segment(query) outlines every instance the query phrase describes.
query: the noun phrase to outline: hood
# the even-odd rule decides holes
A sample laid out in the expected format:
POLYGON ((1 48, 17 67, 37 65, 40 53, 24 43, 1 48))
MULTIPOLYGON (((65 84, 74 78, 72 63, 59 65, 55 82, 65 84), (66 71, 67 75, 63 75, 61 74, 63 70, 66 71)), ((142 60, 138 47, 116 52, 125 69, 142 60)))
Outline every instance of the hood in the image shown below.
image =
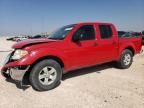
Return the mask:
POLYGON ((45 43, 49 43, 57 41, 58 40, 45 39, 27 39, 29 40, 25 40, 17 43, 12 46, 12 48, 17 49, 26 47, 32 45, 41 44, 45 43))

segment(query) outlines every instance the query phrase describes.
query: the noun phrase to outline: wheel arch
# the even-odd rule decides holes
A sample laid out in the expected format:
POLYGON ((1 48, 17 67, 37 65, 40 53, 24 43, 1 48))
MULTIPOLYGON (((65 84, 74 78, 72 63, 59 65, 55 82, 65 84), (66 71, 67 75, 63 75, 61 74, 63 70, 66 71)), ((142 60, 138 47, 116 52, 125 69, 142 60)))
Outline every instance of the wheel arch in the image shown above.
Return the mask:
POLYGON ((22 82, 25 86, 25 83, 27 86, 27 81, 29 84, 29 78, 30 72, 35 65, 39 62, 46 59, 51 59, 57 61, 60 65, 63 70, 65 66, 63 61, 61 61, 63 60, 58 57, 54 56, 45 56, 43 57, 42 57, 38 59, 31 65, 29 69, 24 75, 22 82))
POLYGON ((134 57, 135 53, 135 51, 133 47, 131 46, 127 46, 129 47, 125 47, 123 50, 123 51, 127 49, 131 51, 134 57))

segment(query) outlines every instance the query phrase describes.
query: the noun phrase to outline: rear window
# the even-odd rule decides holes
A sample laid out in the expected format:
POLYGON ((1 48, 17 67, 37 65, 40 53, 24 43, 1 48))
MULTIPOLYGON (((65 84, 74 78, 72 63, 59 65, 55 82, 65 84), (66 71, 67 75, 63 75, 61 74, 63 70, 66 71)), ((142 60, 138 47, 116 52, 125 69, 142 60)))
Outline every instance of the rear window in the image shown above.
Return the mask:
POLYGON ((112 30, 110 26, 108 25, 99 25, 100 33, 102 39, 107 39, 111 38, 113 34, 112 35, 112 30))

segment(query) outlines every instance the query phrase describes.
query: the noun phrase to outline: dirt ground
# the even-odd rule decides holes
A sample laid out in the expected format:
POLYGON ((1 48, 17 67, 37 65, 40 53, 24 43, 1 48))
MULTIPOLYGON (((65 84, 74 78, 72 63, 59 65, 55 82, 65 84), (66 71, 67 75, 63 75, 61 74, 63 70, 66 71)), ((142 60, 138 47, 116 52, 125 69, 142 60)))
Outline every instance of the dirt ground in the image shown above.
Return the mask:
MULTIPOLYGON (((74 71, 65 75, 64 76, 60 86, 50 91, 42 92, 38 92, 32 89, 32 87, 26 88, 21 88, 15 84, 7 81, 0 74, 0 108, 144 108, 144 53, 142 53, 134 57, 134 61, 132 65, 129 69, 123 70, 118 69, 116 68, 110 63, 102 65, 84 69, 74 71)), ((0 39, 0 51, 4 50, 6 51, 10 50, 10 47, 12 43, 4 41, 4 39, 0 39)), ((0 67, 2 66, 2 62, 3 62, 8 52, 0 52, 0 67)))

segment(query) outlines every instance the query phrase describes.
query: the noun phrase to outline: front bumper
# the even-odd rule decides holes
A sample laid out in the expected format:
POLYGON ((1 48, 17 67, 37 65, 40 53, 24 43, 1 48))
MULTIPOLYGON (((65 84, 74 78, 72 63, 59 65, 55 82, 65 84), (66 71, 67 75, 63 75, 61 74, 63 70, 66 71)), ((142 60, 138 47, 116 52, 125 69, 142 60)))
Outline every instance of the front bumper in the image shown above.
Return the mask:
POLYGON ((12 78, 14 80, 18 81, 22 81, 25 74, 29 69, 30 66, 16 66, 18 67, 4 68, 2 69, 1 72, 4 77, 8 78, 12 78))
POLYGON ((11 58, 14 53, 14 51, 12 51, 7 57, 5 61, 4 65, 1 70, 1 74, 6 78, 10 78, 17 81, 22 81, 25 74, 29 69, 30 65, 24 63, 23 65, 23 61, 25 61, 26 63, 26 61, 22 59, 23 60, 12 61, 11 58))

